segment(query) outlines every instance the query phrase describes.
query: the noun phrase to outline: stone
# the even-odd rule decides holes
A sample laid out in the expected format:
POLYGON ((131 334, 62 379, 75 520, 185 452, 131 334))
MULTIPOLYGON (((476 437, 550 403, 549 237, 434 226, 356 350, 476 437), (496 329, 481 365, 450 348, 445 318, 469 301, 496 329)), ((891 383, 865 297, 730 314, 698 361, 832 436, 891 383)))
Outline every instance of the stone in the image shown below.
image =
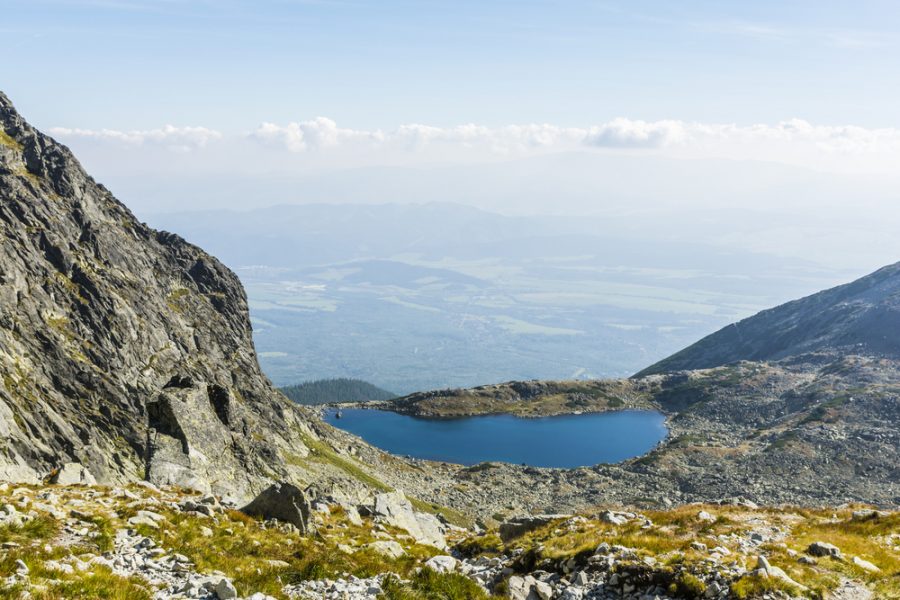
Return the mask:
POLYGON ((231 600, 238 597, 237 591, 234 585, 226 578, 221 578, 215 586, 214 591, 219 600, 231 600))
POLYGON ((617 525, 623 525, 627 523, 628 519, 623 515, 615 513, 609 510, 603 511, 600 515, 600 520, 606 523, 617 525))
POLYGON ((515 575, 508 578, 507 585, 508 596, 510 600, 533 600, 531 597, 531 587, 525 578, 515 575))
POLYGON ((459 560, 449 555, 439 555, 431 558, 425 562, 425 566, 439 573, 448 573, 457 570, 459 560))
POLYGON ((127 522, 130 525, 135 527, 143 525, 155 529, 159 529, 159 524, 154 520, 147 517, 133 516, 128 519, 127 522))
POLYGON ((857 556, 854 556, 852 560, 853 564, 862 569, 869 572, 873 573, 877 573, 881 571, 881 569, 872 563, 857 556))
POLYGON ((402 546, 398 542, 391 540, 380 540, 366 545, 371 549, 378 553, 391 558, 398 558, 402 556, 406 553, 402 546))
POLYGON ((64 464, 50 475, 49 481, 51 484, 64 485, 96 485, 97 481, 88 469, 79 463, 70 462, 64 464))
POLYGON ((766 557, 762 556, 758 556, 756 570, 756 572, 767 577, 769 577, 781 580, 802 590, 806 590, 806 587, 789 577, 783 569, 770 564, 766 557))
POLYGON ((358 526, 362 526, 363 522, 359 512, 355 506, 346 506, 342 509, 344 509, 345 515, 348 521, 353 525, 358 526))
POLYGON ((433 515, 425 513, 416 513, 411 504, 402 492, 395 491, 376 495, 374 499, 373 515, 378 521, 407 531, 417 542, 443 549, 447 547, 446 540, 442 532, 443 527, 439 520, 433 515))
POLYGON ((697 517, 700 521, 709 522, 716 522, 716 517, 710 513, 702 510, 698 512, 697 517))
POLYGON ((498 533, 502 541, 508 542, 529 532, 549 524, 554 521, 568 518, 572 515, 562 514, 543 514, 541 515, 519 516, 506 521, 499 526, 498 533))
POLYGON ((532 587, 532 593, 537 595, 540 600, 550 600, 553 596, 553 589, 548 583, 541 581, 536 581, 532 587))
POLYGON ((860 509, 852 512, 852 519, 858 521, 876 519, 882 514, 878 511, 873 509, 860 509))
POLYGON ((310 533, 313 528, 310 518, 310 504, 305 492, 292 484, 285 482, 278 482, 267 488, 248 504, 239 510, 250 516, 257 516, 266 519, 274 519, 295 525, 302 533, 310 533))
POLYGON ((31 571, 27 565, 24 561, 20 559, 16 559, 15 562, 16 568, 16 572, 20 575, 26 575, 31 571))
POLYGON ((828 557, 841 558, 841 550, 836 546, 827 542, 816 541, 809 545, 807 549, 807 553, 813 556, 822 557, 828 557))

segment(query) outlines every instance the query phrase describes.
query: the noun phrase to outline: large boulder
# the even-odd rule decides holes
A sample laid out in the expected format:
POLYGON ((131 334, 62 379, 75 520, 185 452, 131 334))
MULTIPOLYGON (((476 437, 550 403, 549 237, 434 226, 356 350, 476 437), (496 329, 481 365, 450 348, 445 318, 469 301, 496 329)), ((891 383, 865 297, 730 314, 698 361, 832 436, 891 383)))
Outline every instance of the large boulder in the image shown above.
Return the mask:
POLYGON ((447 546, 443 532, 444 528, 440 521, 433 515, 425 513, 418 513, 414 511, 412 505, 401 491, 396 491, 376 495, 374 501, 373 515, 377 521, 405 530, 419 543, 433 546, 444 550, 447 546))
POLYGON ((254 500, 239 510, 247 515, 261 517, 265 519, 274 519, 292 524, 305 534, 311 532, 313 526, 310 518, 311 506, 308 498, 304 491, 292 484, 285 482, 279 482, 272 485, 259 494, 254 500))
POLYGON ((78 463, 66 463, 60 468, 54 471, 49 478, 49 483, 60 485, 75 485, 79 484, 86 485, 96 485, 97 481, 88 469, 78 463))
POLYGON ((553 521, 570 517, 572 515, 556 514, 545 514, 541 515, 532 515, 515 517, 501 524, 497 530, 503 542, 507 542, 518 537, 548 524, 553 521))

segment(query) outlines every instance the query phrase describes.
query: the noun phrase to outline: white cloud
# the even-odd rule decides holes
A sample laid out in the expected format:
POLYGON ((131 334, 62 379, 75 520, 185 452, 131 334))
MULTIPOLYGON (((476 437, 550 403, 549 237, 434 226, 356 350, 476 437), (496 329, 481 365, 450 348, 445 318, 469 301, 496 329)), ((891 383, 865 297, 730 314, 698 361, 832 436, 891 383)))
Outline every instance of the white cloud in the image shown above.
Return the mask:
POLYGON ((653 122, 637 121, 623 118, 619 118, 602 125, 591 127, 587 131, 583 140, 589 145, 605 147, 620 147, 653 148, 670 145, 684 141, 688 126, 679 121, 668 120, 653 122))
POLYGON ((583 128, 565 128, 547 124, 513 125, 495 128, 471 124, 446 128, 417 124, 403 125, 392 131, 347 129, 338 127, 334 121, 321 117, 312 120, 281 125, 265 122, 249 136, 254 139, 282 147, 294 153, 361 143, 373 147, 396 147, 413 151, 421 151, 434 146, 446 147, 477 148, 499 154, 521 153, 544 150, 564 150, 582 146, 634 149, 687 148, 700 145, 761 143, 788 144, 811 144, 830 152, 892 152, 900 150, 900 130, 893 128, 872 129, 855 126, 829 126, 815 125, 800 119, 787 120, 773 125, 761 124, 742 126, 731 124, 710 124, 672 120, 648 121, 619 118, 601 124, 583 128))
POLYGON ((226 135, 207 127, 177 127, 169 125, 157 129, 124 131, 53 128, 49 132, 64 141, 96 148, 157 148, 176 153, 192 152, 214 163, 233 161, 248 169, 343 168, 373 165, 405 165, 479 162, 589 149, 617 152, 658 154, 678 158, 718 158, 778 162, 826 171, 894 173, 900 157, 900 129, 863 127, 851 125, 818 125, 798 118, 773 124, 746 125, 668 120, 649 121, 619 118, 586 127, 563 127, 551 124, 528 124, 491 127, 472 123, 449 127, 439 127, 422 124, 405 124, 391 130, 344 128, 330 118, 319 117, 282 125, 267 121, 248 133, 226 135), (262 157, 261 146, 275 150, 262 157))
POLYGON ((318 117, 312 120, 300 122, 293 122, 283 126, 266 122, 259 126, 250 136, 255 139, 269 145, 280 145, 292 152, 300 152, 320 148, 335 147, 346 141, 360 141, 379 142, 383 140, 383 134, 379 131, 363 131, 341 128, 332 120, 324 117, 318 117))
POLYGON ((50 134, 61 139, 84 139, 105 142, 112 142, 132 146, 155 145, 163 146, 175 151, 187 151, 207 146, 210 142, 219 140, 223 137, 221 133, 215 130, 204 127, 179 127, 167 125, 161 128, 146 130, 135 130, 123 131, 108 129, 92 130, 88 129, 55 127, 49 130, 50 134))

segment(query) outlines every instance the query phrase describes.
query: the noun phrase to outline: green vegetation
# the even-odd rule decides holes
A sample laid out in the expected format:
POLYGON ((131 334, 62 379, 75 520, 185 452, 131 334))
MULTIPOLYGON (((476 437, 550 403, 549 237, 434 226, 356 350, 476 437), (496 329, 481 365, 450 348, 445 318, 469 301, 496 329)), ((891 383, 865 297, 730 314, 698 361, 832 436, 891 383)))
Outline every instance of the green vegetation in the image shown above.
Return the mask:
POLYGON ((379 600, 486 600, 491 597, 486 593, 472 580, 462 575, 452 573, 440 574, 426 568, 413 575, 409 582, 404 583, 394 576, 386 579, 383 585, 383 593, 379 596, 379 600))
POLYGON ((12 149, 18 152, 22 152, 23 148, 21 143, 1 129, 0 130, 0 145, 2 145, 12 149))
POLYGON ((781 591, 793 595, 798 593, 797 588, 779 579, 765 577, 761 577, 754 575, 748 575, 735 582, 731 587, 732 595, 739 600, 744 600, 763 597, 768 593, 781 591))
POLYGON ((180 313, 184 311, 184 307, 183 302, 185 298, 189 296, 190 292, 187 288, 176 288, 167 295, 166 301, 167 305, 173 312, 180 313))
POLYGON ((311 405, 316 405, 339 402, 352 402, 385 401, 395 398, 396 394, 377 387, 363 380, 343 378, 334 378, 305 382, 300 384, 283 387, 281 391, 290 399, 298 404, 311 405))

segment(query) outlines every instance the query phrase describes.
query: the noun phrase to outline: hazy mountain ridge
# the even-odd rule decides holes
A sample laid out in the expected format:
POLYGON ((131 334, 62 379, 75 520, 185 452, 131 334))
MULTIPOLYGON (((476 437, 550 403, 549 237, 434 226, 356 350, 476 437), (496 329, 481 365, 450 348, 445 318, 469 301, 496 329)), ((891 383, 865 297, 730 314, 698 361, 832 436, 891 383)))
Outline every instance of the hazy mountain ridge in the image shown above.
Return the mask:
POLYGON ((506 216, 459 205, 434 203, 418 205, 318 205, 282 206, 246 211, 206 211, 154 215, 152 221, 210 250, 238 273, 248 292, 256 342, 264 370, 278 385, 327 377, 356 377, 401 393, 523 379, 557 379, 626 376, 734 320, 790 298, 829 286, 856 275, 813 263, 641 231, 638 222, 599 218, 506 216))
POLYGON ((858 280, 770 309, 728 326, 673 355, 639 372, 638 376, 664 372, 709 368, 741 360, 759 361, 776 360, 812 352, 846 352, 900 358, 900 262, 883 268, 858 280))

